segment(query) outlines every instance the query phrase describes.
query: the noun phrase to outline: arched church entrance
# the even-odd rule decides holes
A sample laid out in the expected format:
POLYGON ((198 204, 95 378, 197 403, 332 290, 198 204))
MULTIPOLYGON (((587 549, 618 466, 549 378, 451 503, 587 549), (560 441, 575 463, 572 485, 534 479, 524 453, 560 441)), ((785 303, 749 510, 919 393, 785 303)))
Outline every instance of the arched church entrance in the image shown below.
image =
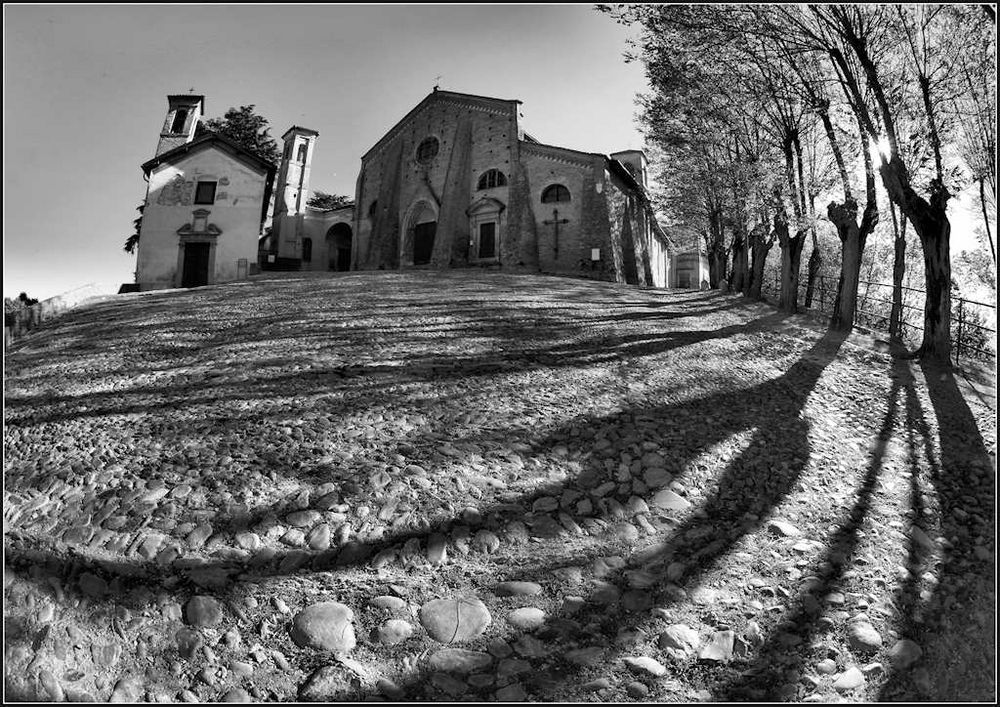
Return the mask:
POLYGON ((352 236, 352 229, 347 223, 338 223, 331 227, 326 234, 326 239, 329 270, 342 271, 349 271, 351 262, 352 236))
POLYGON ((437 223, 437 213, 428 202, 422 202, 415 210, 410 220, 409 230, 412 235, 412 252, 414 265, 425 265, 431 262, 435 242, 437 223))

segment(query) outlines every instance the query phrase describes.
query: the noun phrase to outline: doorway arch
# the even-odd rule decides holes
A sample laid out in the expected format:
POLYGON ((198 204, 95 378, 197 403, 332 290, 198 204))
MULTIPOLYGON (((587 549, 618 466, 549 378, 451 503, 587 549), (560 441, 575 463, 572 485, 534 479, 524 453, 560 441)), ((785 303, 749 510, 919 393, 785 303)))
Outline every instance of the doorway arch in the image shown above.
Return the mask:
POLYGON ((437 210, 429 201, 422 199, 411 206, 406 222, 405 240, 403 246, 403 262, 409 261, 416 266, 429 264, 433 256, 438 216, 437 210))
POLYGON ((328 257, 328 270, 343 271, 349 271, 351 267, 352 244, 353 236, 351 227, 346 223, 341 222, 334 225, 329 229, 326 235, 326 241, 328 257))

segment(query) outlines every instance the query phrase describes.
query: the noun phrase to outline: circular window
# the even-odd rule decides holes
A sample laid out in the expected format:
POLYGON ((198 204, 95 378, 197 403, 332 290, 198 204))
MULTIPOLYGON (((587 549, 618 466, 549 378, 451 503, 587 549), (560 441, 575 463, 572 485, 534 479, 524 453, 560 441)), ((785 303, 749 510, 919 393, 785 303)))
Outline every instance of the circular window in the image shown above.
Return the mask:
POLYGON ((438 154, 439 148, 439 141, 433 137, 428 137, 421 142, 417 149, 416 158, 419 163, 424 164, 428 163, 438 154))

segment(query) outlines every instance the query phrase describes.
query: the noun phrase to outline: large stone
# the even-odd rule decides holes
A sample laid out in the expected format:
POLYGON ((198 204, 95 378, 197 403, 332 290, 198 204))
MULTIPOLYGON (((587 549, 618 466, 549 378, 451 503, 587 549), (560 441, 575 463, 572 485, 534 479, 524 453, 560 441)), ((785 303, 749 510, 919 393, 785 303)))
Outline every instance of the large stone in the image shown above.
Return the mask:
POLYGON ((405 641, 413 635, 414 629, 413 625, 404 620, 396 619, 390 619, 385 622, 377 629, 376 636, 378 641, 384 645, 396 645, 405 641))
POLYGON ((291 639, 301 647, 309 647, 320 650, 348 652, 355 648, 356 642, 353 624, 353 613, 350 608, 340 603, 331 601, 314 604, 301 611, 294 617, 290 630, 291 639))
POLYGON ((732 659, 735 641, 735 633, 732 631, 715 631, 707 642, 700 650, 698 656, 699 660, 713 662, 723 662, 732 659))
POLYGON ((209 596, 199 595, 191 598, 187 603, 185 607, 185 618, 187 622, 192 625, 204 627, 211 627, 220 623, 222 619, 222 606, 217 600, 209 596))
POLYGON ((298 698, 303 701, 326 702, 350 700, 353 691, 351 675, 346 669, 340 666, 329 665, 320 668, 314 672, 300 688, 298 694, 298 698))
POLYGON ((623 660, 628 668, 637 674, 655 677, 661 677, 667 673, 667 668, 654 659, 646 656, 638 657, 625 657, 623 660))
POLYGON ((768 523, 768 530, 773 534, 780 537, 796 537, 800 535, 801 531, 790 523, 780 520, 773 520, 768 523))
POLYGON ((643 477, 644 483, 650 488, 660 488, 668 486, 673 479, 673 474, 662 468, 649 468, 644 471, 643 477))
POLYGON ((468 674, 489 666, 493 659, 488 653, 457 648, 447 648, 439 650, 430 656, 428 662, 431 668, 438 671, 462 674, 468 674))
POLYGON ((533 596, 541 593, 542 588, 538 583, 523 581, 508 581, 497 584, 493 591, 499 596, 533 596))
POLYGON ((695 630, 684 624, 673 624, 661 633, 658 639, 658 647, 673 658, 679 660, 685 659, 694 654, 701 642, 699 635, 695 630))
POLYGON ((882 640, 881 636, 871 623, 864 621, 858 621, 851 624, 848 633, 848 642, 852 650, 867 653, 875 652, 882 647, 882 640))
POLYGON ((653 496, 652 502, 652 506, 658 508, 665 510, 685 510, 692 505, 685 499, 670 489, 662 489, 653 496))
POLYGON ((865 681, 863 673, 856 667, 852 667, 837 676, 833 683, 833 688, 839 692, 848 692, 864 685, 865 681))
POLYGON ((890 661, 895 668, 899 670, 905 670, 918 661, 922 655, 922 650, 918 644, 911 640, 907 639, 902 639, 897 641, 889 651, 888 656, 890 661))
POLYGON ((419 612, 420 622, 432 638, 442 643, 463 643, 474 639, 481 635, 490 624, 492 618, 485 604, 473 595, 432 600, 422 605, 419 612))
POLYGON ((524 607, 513 610, 508 616, 506 621, 516 628, 524 630, 533 630, 543 625, 545 621, 545 613, 540 609, 532 607, 524 607))

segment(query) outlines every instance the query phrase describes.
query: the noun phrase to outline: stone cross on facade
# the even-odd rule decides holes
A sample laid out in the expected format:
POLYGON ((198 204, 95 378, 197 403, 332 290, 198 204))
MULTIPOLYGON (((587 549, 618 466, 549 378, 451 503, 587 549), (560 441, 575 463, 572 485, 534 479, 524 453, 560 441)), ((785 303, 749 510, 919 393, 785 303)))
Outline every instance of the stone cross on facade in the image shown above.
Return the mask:
POLYGON ((569 219, 559 219, 557 208, 553 210, 553 220, 543 220, 544 225, 553 225, 554 229, 554 242, 553 249, 556 255, 558 255, 559 245, 559 225, 568 223, 569 219))

